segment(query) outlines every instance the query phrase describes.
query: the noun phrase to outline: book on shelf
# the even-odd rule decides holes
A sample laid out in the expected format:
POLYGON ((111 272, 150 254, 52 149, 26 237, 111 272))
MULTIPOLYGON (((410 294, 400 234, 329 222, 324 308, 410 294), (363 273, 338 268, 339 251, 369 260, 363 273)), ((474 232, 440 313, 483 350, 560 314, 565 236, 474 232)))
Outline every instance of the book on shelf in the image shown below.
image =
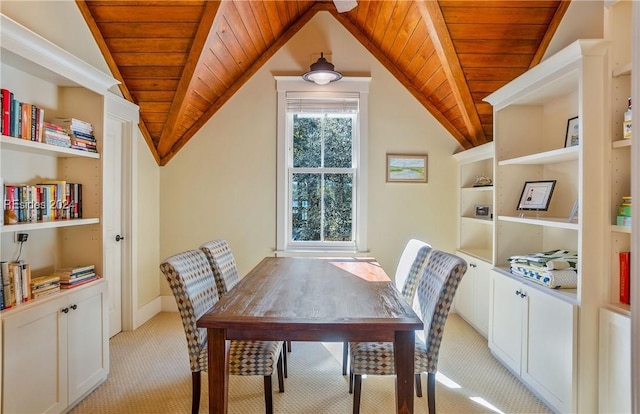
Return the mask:
POLYGON ((31 295, 34 299, 49 295, 56 292, 60 291, 60 278, 56 275, 48 275, 46 276, 42 276, 32 279, 31 284, 31 295))
POLYGON ((82 185, 78 183, 69 183, 63 180, 46 180, 42 183, 34 185, 4 185, 4 217, 7 225, 23 222, 32 222, 82 218, 82 185))
POLYGON ((11 305, 27 302, 30 298, 30 286, 31 274, 30 265, 21 261, 13 262, 8 264, 8 270, 10 277, 10 286, 13 296, 11 305))
POLYGON ((14 301, 13 294, 11 288, 11 283, 9 271, 9 263, 6 261, 2 261, 0 264, 0 270, 2 279, 4 302, 4 308, 10 308, 14 301))
POLYGON ((1 115, 0 122, 0 127, 3 135, 10 136, 10 126, 11 98, 12 93, 6 88, 0 88, 0 103, 1 107, 0 114, 1 115))
POLYGON ((624 304, 630 304, 630 252, 619 252, 619 298, 620 302, 624 304))

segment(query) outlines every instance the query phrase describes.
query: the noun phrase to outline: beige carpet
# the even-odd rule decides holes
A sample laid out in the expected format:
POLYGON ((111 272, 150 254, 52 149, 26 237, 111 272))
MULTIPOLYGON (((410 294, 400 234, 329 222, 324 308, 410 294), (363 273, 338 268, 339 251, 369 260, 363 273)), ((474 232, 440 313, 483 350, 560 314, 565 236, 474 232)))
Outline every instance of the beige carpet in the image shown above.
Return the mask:
MULTIPOLYGON (((108 380, 72 410, 73 414, 96 413, 190 413, 191 381, 184 331, 177 313, 160 313, 136 331, 120 333, 110 340, 111 368, 108 380)), ((490 355, 485 339, 454 313, 448 319, 440 355, 439 371, 461 387, 453 389, 437 383, 436 400, 438 413, 547 413, 551 412, 499 363, 490 355), (495 409, 486 408, 470 398, 481 398, 492 405, 495 409)), ((341 344, 293 342, 293 351, 289 355, 289 375, 285 382, 285 393, 277 393, 277 379, 274 378, 274 412, 287 414, 350 413, 352 408, 352 396, 348 392, 348 379, 341 375, 341 344)), ((232 377, 230 381, 230 398, 229 413, 255 414, 264 413, 263 386, 261 377, 232 377)), ((394 377, 367 377, 363 382, 361 413, 394 413, 394 377)), ((200 413, 206 413, 208 408, 206 376, 203 376, 203 390, 200 413)), ((415 413, 426 413, 426 390, 423 398, 415 398, 415 413)), ((423 377, 423 388, 427 382, 423 377)))

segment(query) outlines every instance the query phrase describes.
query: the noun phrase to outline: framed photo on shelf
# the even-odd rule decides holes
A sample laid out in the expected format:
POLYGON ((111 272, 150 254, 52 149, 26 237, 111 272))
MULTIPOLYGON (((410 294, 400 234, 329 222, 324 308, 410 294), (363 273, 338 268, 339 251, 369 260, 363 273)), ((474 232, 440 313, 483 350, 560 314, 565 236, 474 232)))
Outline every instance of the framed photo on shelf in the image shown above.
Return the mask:
POLYGON ((579 118, 578 116, 568 119, 566 132, 565 139, 565 147, 570 147, 579 145, 579 118))
POLYGON ((526 181, 523 188, 517 208, 517 210, 547 211, 549 206, 551 197, 557 180, 544 180, 542 181, 526 181))
POLYGON ((474 212, 473 216, 476 218, 485 219, 491 219, 492 217, 491 210, 491 206, 489 205, 477 204, 475 205, 474 206, 474 212))
POLYGON ((387 164, 386 175, 386 182, 393 182, 418 183, 427 183, 427 169, 428 167, 426 154, 417 155, 387 154, 386 157, 387 164))
POLYGON ((569 216, 569 222, 577 222, 578 220, 578 216, 579 208, 578 202, 577 198, 575 202, 569 216))

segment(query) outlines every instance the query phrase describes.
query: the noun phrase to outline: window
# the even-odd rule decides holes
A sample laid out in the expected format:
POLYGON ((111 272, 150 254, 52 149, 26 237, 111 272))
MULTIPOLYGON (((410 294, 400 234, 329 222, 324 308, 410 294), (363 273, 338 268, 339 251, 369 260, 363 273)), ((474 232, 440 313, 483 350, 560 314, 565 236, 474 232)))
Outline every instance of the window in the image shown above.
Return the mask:
POLYGON ((321 87, 303 81, 297 77, 276 77, 278 88, 278 209, 277 248, 281 251, 343 251, 354 252, 366 250, 366 115, 369 78, 344 79, 339 82, 321 87))

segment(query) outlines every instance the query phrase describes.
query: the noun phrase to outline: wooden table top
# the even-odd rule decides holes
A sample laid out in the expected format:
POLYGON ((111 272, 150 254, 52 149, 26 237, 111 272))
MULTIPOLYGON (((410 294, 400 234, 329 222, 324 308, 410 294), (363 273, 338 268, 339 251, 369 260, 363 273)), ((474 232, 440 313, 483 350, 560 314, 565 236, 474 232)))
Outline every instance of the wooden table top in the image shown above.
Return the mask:
MULTIPOLYGON (((393 332, 423 329, 422 323, 383 270, 374 259, 286 258, 266 257, 232 289, 208 312, 199 319, 198 326, 208 328, 222 328, 231 331, 241 330, 278 332, 278 339, 309 340, 324 338, 328 341, 331 330, 340 331, 341 339, 356 340, 393 340, 393 332), (302 327, 306 332, 323 331, 322 336, 292 334, 300 331, 302 327), (293 333, 289 336, 285 335, 288 331, 293 333)), ((241 339, 237 334, 227 336, 241 339)), ((262 336, 254 334, 253 340, 262 336)), ((263 339, 268 339, 266 332, 263 339)))

